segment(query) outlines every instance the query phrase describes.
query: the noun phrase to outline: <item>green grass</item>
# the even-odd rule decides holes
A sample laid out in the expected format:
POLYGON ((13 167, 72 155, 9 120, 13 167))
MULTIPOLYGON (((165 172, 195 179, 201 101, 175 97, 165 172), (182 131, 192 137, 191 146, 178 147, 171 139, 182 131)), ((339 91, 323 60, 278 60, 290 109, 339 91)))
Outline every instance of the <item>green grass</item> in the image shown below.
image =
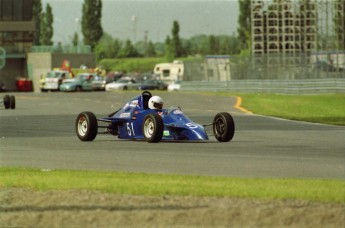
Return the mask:
POLYGON ((0 168, 0 188, 30 188, 39 191, 57 190, 78 189, 86 189, 121 194, 167 196, 199 196, 232 197, 262 199, 294 199, 320 202, 341 203, 345 202, 344 198, 345 182, 340 180, 271 179, 258 179, 196 176, 176 175, 145 174, 141 173, 120 173, 116 172, 56 170, 23 169, 19 168, 0 168))
POLYGON ((265 94, 241 94, 242 100, 242 104, 241 106, 256 114, 279 117, 287 119, 315 122, 328 124, 341 125, 345 126, 345 94, 310 95, 287 95, 265 94))

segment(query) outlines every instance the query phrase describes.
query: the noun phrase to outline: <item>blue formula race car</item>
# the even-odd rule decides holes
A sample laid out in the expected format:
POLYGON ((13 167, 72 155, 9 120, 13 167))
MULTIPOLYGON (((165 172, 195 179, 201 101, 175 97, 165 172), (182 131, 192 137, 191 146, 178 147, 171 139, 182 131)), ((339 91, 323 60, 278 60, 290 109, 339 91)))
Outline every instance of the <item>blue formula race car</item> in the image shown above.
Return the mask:
POLYGON ((201 141, 209 139, 205 129, 206 126, 213 126, 213 132, 216 139, 220 142, 228 142, 233 138, 235 127, 232 116, 226 112, 221 112, 215 115, 213 122, 203 125, 198 124, 189 119, 178 107, 174 108, 163 109, 163 100, 158 96, 152 96, 149 91, 145 91, 141 94, 134 97, 121 108, 115 112, 106 117, 98 118, 91 112, 83 112, 78 115, 75 123, 75 127, 78 138, 82 141, 92 141, 96 138, 99 128, 104 128, 104 132, 117 136, 120 139, 145 140, 150 143, 155 143, 164 140, 174 141, 179 140, 201 141), (103 126, 98 124, 104 122, 103 126))

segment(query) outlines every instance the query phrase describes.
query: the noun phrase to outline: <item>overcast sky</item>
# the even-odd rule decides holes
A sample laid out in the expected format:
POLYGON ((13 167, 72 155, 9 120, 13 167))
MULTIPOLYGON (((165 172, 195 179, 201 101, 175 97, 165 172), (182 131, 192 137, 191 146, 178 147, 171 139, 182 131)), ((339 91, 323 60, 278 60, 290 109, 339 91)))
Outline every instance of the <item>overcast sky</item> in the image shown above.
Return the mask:
MULTIPOLYGON (((180 37, 185 38, 200 34, 212 35, 217 35, 224 34, 229 35, 236 33, 238 14, 238 0, 103 0, 102 19, 103 31, 113 36, 122 39, 130 39, 134 41, 144 40, 145 31, 147 32, 148 40, 155 42, 159 41, 164 42, 167 35, 171 35, 172 24, 174 20, 178 20, 180 27, 180 37)), ((43 7, 44 11, 47 3, 53 7, 54 21, 54 42, 70 43, 75 32, 80 31, 80 22, 83 0, 42 0, 43 7)))

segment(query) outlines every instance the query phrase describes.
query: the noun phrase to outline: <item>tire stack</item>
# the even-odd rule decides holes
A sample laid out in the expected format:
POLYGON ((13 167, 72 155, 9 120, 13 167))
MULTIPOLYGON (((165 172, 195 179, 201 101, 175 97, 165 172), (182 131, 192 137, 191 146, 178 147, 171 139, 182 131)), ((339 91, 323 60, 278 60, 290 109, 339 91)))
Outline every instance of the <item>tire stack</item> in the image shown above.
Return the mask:
POLYGON ((5 109, 15 109, 16 105, 16 103, 15 96, 11 95, 12 96, 8 95, 5 95, 3 99, 3 102, 5 109))

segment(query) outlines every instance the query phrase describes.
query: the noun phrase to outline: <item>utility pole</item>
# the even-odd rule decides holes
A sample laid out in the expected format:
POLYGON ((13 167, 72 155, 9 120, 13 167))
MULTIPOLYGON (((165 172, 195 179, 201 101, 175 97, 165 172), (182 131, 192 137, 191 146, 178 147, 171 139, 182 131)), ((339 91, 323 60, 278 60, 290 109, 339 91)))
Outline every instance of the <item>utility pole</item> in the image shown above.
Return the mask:
POLYGON ((136 28, 137 16, 133 15, 132 17, 133 27, 134 39, 134 43, 136 43, 136 28))
POLYGON ((149 31, 145 30, 144 41, 144 48, 145 52, 144 55, 146 56, 147 55, 148 43, 147 44, 148 40, 148 32, 149 31))

